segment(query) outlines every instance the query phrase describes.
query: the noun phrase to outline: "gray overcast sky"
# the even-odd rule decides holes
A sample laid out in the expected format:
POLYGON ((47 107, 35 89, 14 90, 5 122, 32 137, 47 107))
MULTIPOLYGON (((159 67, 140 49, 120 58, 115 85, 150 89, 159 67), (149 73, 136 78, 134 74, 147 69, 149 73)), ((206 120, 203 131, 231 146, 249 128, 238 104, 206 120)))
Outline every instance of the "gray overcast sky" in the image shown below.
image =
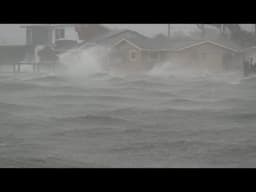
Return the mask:
MULTIPOLYGON (((158 33, 163 33, 167 34, 167 24, 108 24, 110 25, 106 24, 104 25, 114 28, 125 28, 132 29, 150 36, 154 35, 158 33)), ((182 30, 185 32, 187 32, 195 29, 196 28, 194 25, 190 24, 176 24, 174 25, 173 26, 173 30, 176 31, 182 30)))
MULTIPOLYGON (((20 24, 0 24, 0 44, 4 43, 17 44, 23 44, 25 41, 25 30, 21 28, 20 29, 20 24)), ((152 36, 158 33, 167 33, 167 24, 103 24, 111 28, 126 29, 124 28, 135 30, 146 35, 152 36)), ((187 32, 195 29, 195 25, 189 24, 177 24, 173 25, 173 31, 178 31, 182 30, 185 32, 187 32)), ((249 25, 242 25, 250 30, 251 26, 249 25)))

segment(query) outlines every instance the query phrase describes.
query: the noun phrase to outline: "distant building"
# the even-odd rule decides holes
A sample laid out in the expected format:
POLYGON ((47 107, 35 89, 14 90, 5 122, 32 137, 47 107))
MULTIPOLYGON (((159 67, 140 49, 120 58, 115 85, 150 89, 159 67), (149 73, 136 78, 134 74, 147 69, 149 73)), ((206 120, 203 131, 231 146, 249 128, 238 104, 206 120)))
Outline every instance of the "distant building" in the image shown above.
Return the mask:
POLYGON ((127 71, 146 71, 152 69, 155 65, 160 64, 165 62, 169 62, 193 69, 200 69, 217 72, 232 70, 241 70, 242 66, 242 48, 229 40, 193 40, 188 38, 186 39, 172 40, 165 36, 161 35, 157 36, 154 38, 150 38, 130 30, 124 30, 122 31, 114 31, 96 38, 94 38, 85 42, 76 49, 80 51, 86 51, 94 49, 102 59, 104 65, 115 69, 127 71))
POLYGON ((52 54, 60 55, 70 54, 76 57, 82 52, 92 51, 100 60, 106 69, 137 72, 140 71, 147 71, 151 69, 156 65, 166 62, 181 65, 187 68, 200 69, 217 72, 232 70, 241 70, 243 66, 243 58, 248 57, 252 57, 256 59, 256 47, 243 49, 229 39, 213 37, 209 39, 205 38, 195 40, 189 37, 169 38, 163 35, 158 35, 153 38, 148 37, 131 30, 110 30, 101 25, 97 24, 79 25, 80 29, 77 25, 69 24, 33 24, 21 26, 25 29, 26 35, 26 45, 0 45, 0 64, 14 64, 21 61, 30 62, 38 62, 38 54, 42 49, 52 50, 52 54))
POLYGON ((250 47, 245 49, 244 49, 242 53, 243 53, 243 65, 244 75, 247 76, 254 74, 255 76, 256 72, 256 47, 250 47))
POLYGON ((112 31, 106 34, 104 34, 86 41, 77 48, 69 52, 77 53, 84 51, 95 50, 96 55, 102 59, 103 63, 103 67, 115 69, 119 70, 132 71, 143 71, 148 70, 152 68, 156 61, 158 62, 158 56, 155 51, 159 52, 159 44, 158 47, 155 47, 153 41, 151 45, 152 39, 132 30, 122 30, 120 31, 112 31), (151 52, 151 47, 147 51, 147 46, 154 46, 154 53, 151 52))
POLYGON ((24 25, 20 27, 25 29, 26 37, 26 53, 24 58, 24 62, 38 62, 39 59, 38 54, 39 51, 45 48, 51 47, 56 54, 56 55, 66 51, 78 45, 81 41, 75 28, 75 25, 71 24, 33 24, 29 25, 24 25))
POLYGON ((120 38, 120 40, 114 43, 112 47, 110 48, 108 58, 110 64, 116 69, 135 72, 142 72, 150 70, 156 65, 165 61, 167 61, 168 57, 169 50, 163 48, 168 45, 163 42, 160 43, 150 38, 143 36, 138 35, 125 37, 120 38))
MULTIPOLYGON (((203 40, 204 41, 181 41, 177 42, 167 41, 162 41, 154 39, 147 39, 135 38, 127 39, 127 38, 118 42, 112 49, 110 56, 110 58, 118 58, 121 65, 126 68, 132 68, 135 70, 148 70, 157 65, 165 62, 169 62, 175 64, 180 65, 186 68, 196 69, 201 70, 199 69, 215 72, 220 72, 232 70, 240 70, 242 66, 242 55, 240 51, 239 47, 234 46, 223 43, 216 42, 203 40)), ((117 63, 113 61, 116 59, 112 59, 112 63, 117 63)))
POLYGON ((74 25, 72 24, 36 24, 32 25, 25 25, 20 27, 27 29, 26 30, 26 45, 54 45, 60 41, 72 41, 78 43, 80 40, 77 32, 74 25))
POLYGON ((80 40, 84 41, 88 41, 99 36, 106 34, 110 32, 110 29, 102 25, 98 24, 79 24, 75 26, 77 32, 80 40))
POLYGON ((194 41, 174 44, 171 52, 169 57, 171 62, 190 68, 201 69, 214 72, 220 72, 232 70, 241 70, 242 66, 242 57, 241 48, 236 45, 232 43, 221 42, 205 40, 200 40, 198 41, 194 41))
POLYGON ((201 39, 195 39, 187 37, 185 38, 173 39, 163 35, 158 35, 152 38, 143 35, 137 32, 130 30, 123 30, 121 31, 111 31, 107 34, 99 35, 98 37, 89 39, 70 51, 66 52, 68 54, 78 55, 82 52, 86 52, 93 49, 97 56, 101 58, 102 64, 106 69, 138 72, 139 71, 147 71, 151 69, 155 66, 167 62, 179 65, 189 69, 189 68, 212 72, 236 71, 241 72, 243 71, 243 58, 253 56, 255 62, 256 64, 256 48, 245 48, 238 45, 230 39, 224 37, 218 38, 212 37, 208 39, 207 38, 201 39))
POLYGON ((247 60, 252 59, 254 60, 252 61, 256 63, 256 47, 251 47, 244 49, 243 52, 244 59, 249 59, 247 60))

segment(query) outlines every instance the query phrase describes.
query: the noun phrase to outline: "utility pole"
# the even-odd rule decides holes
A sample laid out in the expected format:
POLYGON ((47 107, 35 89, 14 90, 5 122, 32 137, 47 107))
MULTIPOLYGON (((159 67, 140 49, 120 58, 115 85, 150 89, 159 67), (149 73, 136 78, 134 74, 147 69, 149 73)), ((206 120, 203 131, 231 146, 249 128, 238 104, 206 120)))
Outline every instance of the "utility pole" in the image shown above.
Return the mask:
POLYGON ((220 31, 222 34, 224 33, 225 29, 224 28, 224 24, 221 24, 220 31))
POLYGON ((204 38, 205 36, 206 31, 205 30, 205 24, 196 24, 197 26, 201 31, 201 38, 204 38))
POLYGON ((168 24, 168 38, 170 38, 170 24, 168 24))

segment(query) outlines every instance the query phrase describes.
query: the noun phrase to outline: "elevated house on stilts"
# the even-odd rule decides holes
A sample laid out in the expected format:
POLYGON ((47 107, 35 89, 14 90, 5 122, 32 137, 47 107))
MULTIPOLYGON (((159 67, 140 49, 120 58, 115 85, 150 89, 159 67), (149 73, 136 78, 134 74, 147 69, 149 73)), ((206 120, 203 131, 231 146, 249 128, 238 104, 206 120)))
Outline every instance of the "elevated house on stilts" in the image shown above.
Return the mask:
POLYGON ((19 72, 21 71, 21 65, 29 65, 33 66, 33 71, 39 71, 41 67, 52 67, 56 64, 57 60, 58 54, 62 53, 72 48, 77 45, 80 41, 74 25, 70 24, 33 24, 29 25, 20 26, 26 30, 26 50, 24 58, 19 62, 13 64, 13 70, 19 72), (40 58, 39 51, 43 51, 40 58), (57 57, 53 57, 54 54, 57 57), (48 52, 50 54, 47 56, 48 52))

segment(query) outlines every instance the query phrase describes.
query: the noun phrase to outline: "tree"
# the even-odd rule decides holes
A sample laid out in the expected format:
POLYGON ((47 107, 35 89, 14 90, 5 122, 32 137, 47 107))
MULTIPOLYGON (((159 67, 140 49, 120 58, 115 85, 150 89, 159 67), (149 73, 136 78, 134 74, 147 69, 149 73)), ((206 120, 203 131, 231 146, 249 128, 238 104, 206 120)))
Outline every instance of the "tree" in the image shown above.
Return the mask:
POLYGON ((201 36, 202 38, 205 37, 205 24, 197 24, 197 26, 201 31, 201 36))
MULTIPOLYGON (((255 39, 256 33, 256 24, 254 24, 254 29, 255 27, 254 33, 243 30, 239 24, 207 24, 208 25, 213 26, 219 29, 221 34, 224 34, 225 30, 225 29, 229 29, 231 35, 231 39, 238 44, 242 46, 252 46, 256 45, 256 37, 255 39)), ((204 28, 206 24, 202 24, 197 24, 197 26, 202 32, 203 35, 205 32, 205 28, 204 28)))
POLYGON ((103 26, 104 25, 96 24, 78 24, 80 25, 76 25, 76 27, 75 27, 78 34, 80 40, 89 40, 102 34, 107 33, 110 31, 108 28, 103 26))
POLYGON ((169 23, 168 25, 168 38, 170 38, 170 33, 171 31, 170 32, 171 28, 170 30, 171 27, 169 23))

